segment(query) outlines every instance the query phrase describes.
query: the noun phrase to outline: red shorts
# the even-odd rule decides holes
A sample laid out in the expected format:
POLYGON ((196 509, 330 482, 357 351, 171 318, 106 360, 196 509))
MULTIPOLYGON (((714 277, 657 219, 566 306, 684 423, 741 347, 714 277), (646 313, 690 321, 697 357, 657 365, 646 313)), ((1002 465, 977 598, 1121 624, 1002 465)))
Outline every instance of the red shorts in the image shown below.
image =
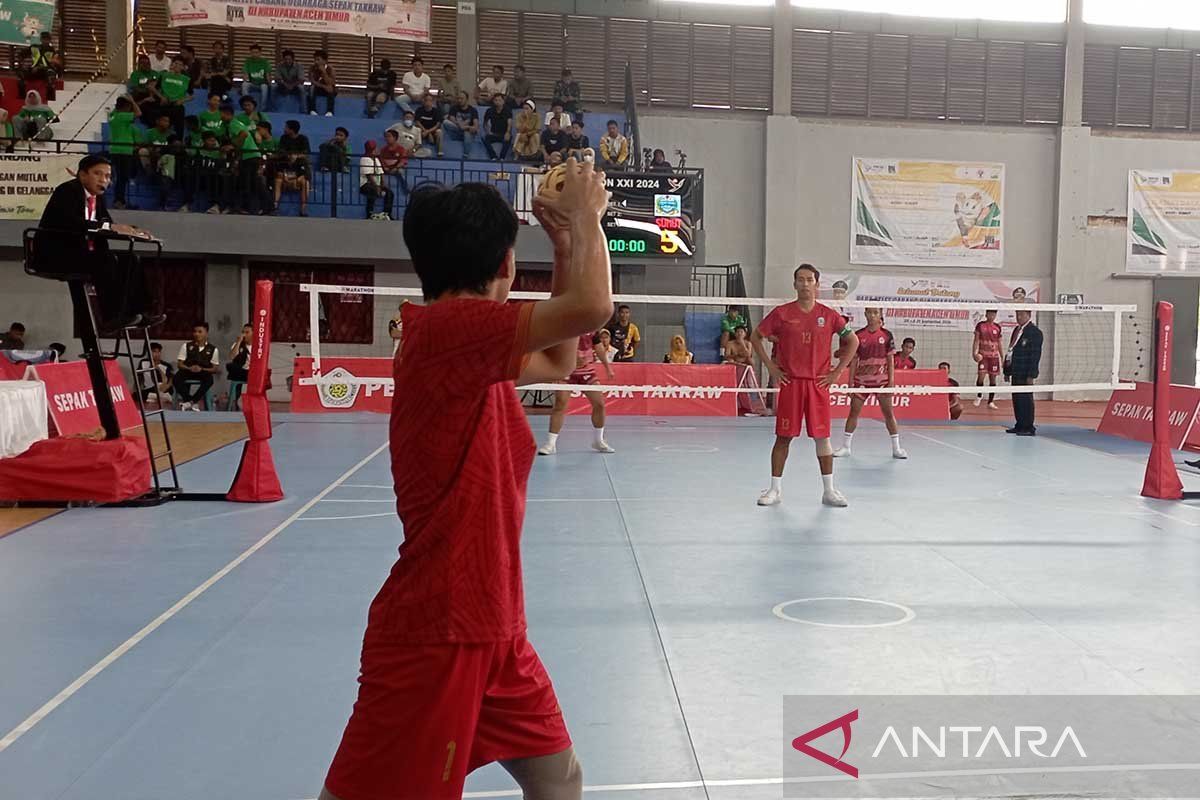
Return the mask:
POLYGON ((998 375, 1000 372, 1000 360, 999 356, 983 356, 978 363, 978 372, 982 374, 993 375, 998 375))
POLYGON ((590 385, 597 382, 597 376, 594 368, 587 367, 574 370, 567 378, 567 383, 577 385, 590 385))
POLYGON ((364 645, 358 697, 324 786, 342 800, 445 800, 461 798, 466 774, 486 764, 497 761, 553 755, 572 746, 550 678, 529 641, 523 636, 507 642, 453 645, 364 645))
POLYGON ((828 387, 821 387, 812 379, 793 379, 787 384, 782 386, 777 399, 776 416, 776 432, 778 436, 792 438, 800 435, 802 423, 806 427, 808 436, 813 439, 829 438, 831 430, 830 394, 828 387))

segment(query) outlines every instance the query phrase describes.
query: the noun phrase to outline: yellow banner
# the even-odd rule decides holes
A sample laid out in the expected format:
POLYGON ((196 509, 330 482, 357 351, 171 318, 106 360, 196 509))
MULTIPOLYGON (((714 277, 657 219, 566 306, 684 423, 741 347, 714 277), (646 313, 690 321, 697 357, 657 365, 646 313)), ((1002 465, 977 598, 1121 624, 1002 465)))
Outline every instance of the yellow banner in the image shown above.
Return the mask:
POLYGON ((34 154, 21 155, 9 154, 0 155, 0 219, 39 220, 49 197, 57 186, 73 177, 70 172, 79 160, 79 155, 34 154))

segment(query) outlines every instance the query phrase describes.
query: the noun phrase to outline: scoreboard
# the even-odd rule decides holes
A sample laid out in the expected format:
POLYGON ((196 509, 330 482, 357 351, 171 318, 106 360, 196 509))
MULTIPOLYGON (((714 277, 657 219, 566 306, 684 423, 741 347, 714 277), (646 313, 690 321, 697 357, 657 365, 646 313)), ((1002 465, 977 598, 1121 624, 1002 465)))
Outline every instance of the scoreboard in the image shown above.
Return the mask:
POLYGON ((701 185, 700 173, 679 175, 671 173, 615 173, 606 175, 606 184, 611 196, 609 208, 603 221, 610 252, 613 256, 690 259, 695 255, 695 232, 701 223, 699 217, 701 185))

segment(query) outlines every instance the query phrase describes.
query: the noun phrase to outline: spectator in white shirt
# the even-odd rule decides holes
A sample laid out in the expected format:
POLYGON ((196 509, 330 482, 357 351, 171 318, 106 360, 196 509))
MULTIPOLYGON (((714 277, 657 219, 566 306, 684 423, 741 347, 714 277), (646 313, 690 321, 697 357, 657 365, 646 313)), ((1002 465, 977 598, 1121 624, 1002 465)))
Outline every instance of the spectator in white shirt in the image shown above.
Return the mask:
POLYGON ((155 51, 150 56, 151 69, 156 72, 165 72, 170 70, 172 59, 167 53, 167 45, 165 41, 160 40, 155 43, 155 51))
POLYGON ((394 196, 392 190, 384 183, 384 171, 377 153, 377 143, 373 140, 367 140, 364 146, 365 155, 360 159, 360 173, 361 181, 360 192, 366 199, 366 219, 390 220, 394 196), (375 213, 376 199, 383 199, 383 212, 375 213))
POLYGON ((421 106, 424 98, 432 86, 432 79, 430 75, 424 72, 422 58, 414 57, 411 62, 411 69, 402 76, 402 83, 405 94, 399 99, 399 103, 404 111, 414 111, 421 106))
POLYGON ((492 68, 492 76, 480 82, 476 92, 476 100, 480 105, 487 104, 496 93, 508 97, 509 83, 504 76, 504 68, 498 64, 492 68))
POLYGON ((422 137, 420 128, 415 123, 415 112, 406 110, 402 121, 391 126, 386 130, 395 132, 398 138, 398 142, 410 156, 421 146, 422 137))
POLYGON ((572 122, 572 116, 564 110, 564 105, 557 101, 553 103, 551 111, 547 112, 544 119, 544 126, 548 127, 552 119, 558 118, 560 129, 565 131, 570 130, 572 122))

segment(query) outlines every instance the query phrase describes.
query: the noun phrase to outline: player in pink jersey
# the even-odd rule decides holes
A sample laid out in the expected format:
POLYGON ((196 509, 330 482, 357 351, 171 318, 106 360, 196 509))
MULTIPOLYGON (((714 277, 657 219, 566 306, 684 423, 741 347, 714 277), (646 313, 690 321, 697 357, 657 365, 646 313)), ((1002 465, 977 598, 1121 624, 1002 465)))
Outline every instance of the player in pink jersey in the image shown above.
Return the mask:
MULTIPOLYGON (((849 366, 853 388, 873 388, 890 387, 894 385, 894 337, 883 325, 883 317, 881 308, 867 307, 864 312, 868 325, 857 331, 858 347, 855 355, 849 366)), ((892 444, 893 458, 906 459, 908 454, 901 448, 897 423, 893 409, 893 395, 880 393, 877 397, 892 444)), ((857 394, 851 396, 851 408, 845 427, 843 445, 833 453, 834 457, 849 457, 851 453, 851 442, 863 408, 867 400, 867 395, 857 394)))
POLYGON ((824 489, 822 501, 827 506, 846 507, 848 501, 833 485, 833 451, 830 441, 830 406, 829 387, 853 357, 859 341, 838 311, 816 302, 820 272, 810 264, 802 264, 793 273, 797 301, 773 309, 753 333, 752 345, 780 389, 777 402, 776 438, 771 457, 771 485, 758 499, 758 505, 769 506, 781 503, 781 482, 792 439, 799 435, 803 424, 815 445, 824 489), (840 337, 836 365, 831 366, 831 342, 834 336, 840 337), (768 355, 763 343, 766 338, 774 342, 774 357, 768 355))
MULTIPOLYGON (((610 381, 615 378, 607 353, 598 336, 594 333, 581 336, 578 341, 575 370, 568 376, 567 383, 578 385, 591 385, 597 383, 596 364, 602 364, 610 381)), ((555 391, 554 405, 551 412, 548 437, 545 444, 537 450, 539 455, 547 456, 556 454, 556 442, 563 426, 571 391, 555 391)), ((612 453, 616 451, 605 441, 606 408, 603 392, 584 392, 592 407, 591 416, 594 430, 593 449, 602 453, 612 453)))
MULTIPOLYGON (((985 312, 985 320, 979 322, 975 328, 972 348, 973 358, 978 364, 976 386, 983 386, 986 378, 992 387, 996 385, 1002 359, 1001 345, 1002 329, 995 321, 998 310, 990 309, 985 312)), ((998 410, 993 392, 988 395, 988 408, 998 410)), ((978 393, 973 405, 977 407, 981 405, 983 395, 978 393)))

